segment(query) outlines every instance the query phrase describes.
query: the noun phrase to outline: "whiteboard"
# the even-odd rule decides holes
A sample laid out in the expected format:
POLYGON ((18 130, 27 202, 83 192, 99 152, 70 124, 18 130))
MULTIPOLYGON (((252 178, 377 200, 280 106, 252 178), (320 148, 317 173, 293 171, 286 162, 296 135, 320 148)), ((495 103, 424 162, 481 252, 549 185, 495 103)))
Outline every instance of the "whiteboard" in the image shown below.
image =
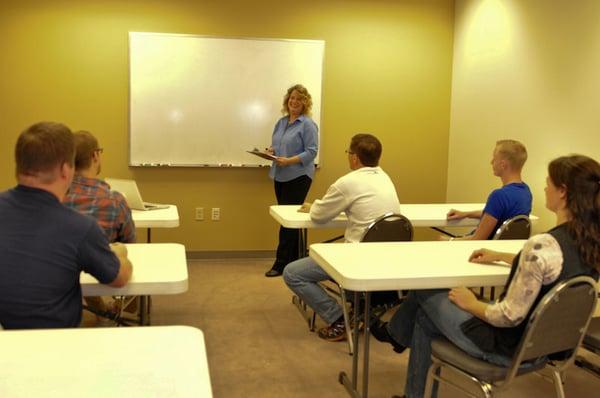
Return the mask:
POLYGON ((274 125, 281 115, 283 97, 290 86, 299 83, 307 87, 313 99, 312 118, 320 127, 323 65, 325 42, 321 40, 284 40, 210 37, 189 35, 137 32, 129 32, 130 77, 129 164, 134 166, 267 166, 270 162, 245 152, 255 147, 262 149, 270 145, 274 125))

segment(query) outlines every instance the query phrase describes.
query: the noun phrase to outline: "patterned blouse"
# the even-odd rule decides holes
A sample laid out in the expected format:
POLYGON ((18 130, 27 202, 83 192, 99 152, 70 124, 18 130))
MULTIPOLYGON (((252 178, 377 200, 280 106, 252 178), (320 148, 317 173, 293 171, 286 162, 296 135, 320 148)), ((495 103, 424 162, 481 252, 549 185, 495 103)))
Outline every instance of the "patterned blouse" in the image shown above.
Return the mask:
POLYGON ((531 237, 525 244, 513 279, 503 300, 492 304, 486 308, 485 315, 488 322, 492 325, 498 327, 514 327, 524 320, 539 293, 542 286, 556 281, 562 271, 563 261, 563 254, 558 243, 552 235, 545 233, 531 237))

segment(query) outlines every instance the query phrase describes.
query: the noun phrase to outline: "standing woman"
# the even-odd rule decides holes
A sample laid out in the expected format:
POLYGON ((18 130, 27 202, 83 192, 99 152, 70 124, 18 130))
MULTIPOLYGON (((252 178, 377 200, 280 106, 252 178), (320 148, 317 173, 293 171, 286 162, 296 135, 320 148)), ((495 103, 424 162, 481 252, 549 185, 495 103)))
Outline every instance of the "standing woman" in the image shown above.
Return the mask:
MULTIPOLYGON (((314 160, 318 150, 317 124, 310 118, 312 103, 312 98, 306 88, 300 84, 296 84, 288 89, 284 97, 282 112, 284 116, 276 123, 272 138, 272 145, 268 151, 276 157, 269 174, 273 181, 278 205, 303 204, 314 176, 315 167, 314 160)), ((264 276, 273 277, 281 275, 285 266, 290 262, 299 258, 299 230, 280 227, 279 240, 275 262, 270 270, 264 276)))

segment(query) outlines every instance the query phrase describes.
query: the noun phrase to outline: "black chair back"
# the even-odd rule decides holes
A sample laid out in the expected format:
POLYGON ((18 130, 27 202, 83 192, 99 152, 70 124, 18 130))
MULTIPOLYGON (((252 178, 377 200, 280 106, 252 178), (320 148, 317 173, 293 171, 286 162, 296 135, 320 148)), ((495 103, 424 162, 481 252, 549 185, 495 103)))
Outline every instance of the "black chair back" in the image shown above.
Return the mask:
POLYGON ((388 213, 373 221, 367 228, 361 242, 386 242, 407 241, 411 241, 413 237, 413 228, 411 222, 403 215, 392 213, 388 213))
POLYGON ((519 215, 505 221, 497 230, 492 238, 494 240, 503 240, 526 239, 530 238, 531 228, 531 224, 530 220, 527 216, 523 215, 519 215))

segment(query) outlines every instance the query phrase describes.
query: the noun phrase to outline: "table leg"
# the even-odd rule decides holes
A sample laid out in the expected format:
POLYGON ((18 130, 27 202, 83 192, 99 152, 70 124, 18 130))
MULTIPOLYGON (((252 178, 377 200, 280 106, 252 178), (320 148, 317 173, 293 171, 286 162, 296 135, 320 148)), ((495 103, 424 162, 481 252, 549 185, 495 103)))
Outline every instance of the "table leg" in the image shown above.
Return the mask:
POLYGON ((298 241, 298 258, 303 258, 307 256, 308 256, 307 239, 307 230, 308 229, 304 228, 299 230, 298 241))
POLYGON ((345 371, 339 373, 338 381, 343 385, 350 396, 356 398, 361 398, 357 390, 358 370, 358 356, 359 349, 358 345, 359 325, 359 293, 354 291, 354 305, 355 307, 353 323, 353 331, 352 338, 353 342, 352 365, 352 379, 351 381, 345 371))
POLYGON ((147 296, 147 325, 151 325, 151 314, 152 300, 151 296, 147 296))
POLYGON ((362 398, 368 398, 368 388, 369 366, 369 354, 370 332, 370 293, 365 291, 364 323, 365 321, 364 328, 363 369, 363 393, 362 398))
POLYGON ((304 256, 308 256, 308 229, 304 229, 303 232, 304 251, 304 256))
POLYGON ((144 326, 146 323, 146 301, 147 297, 145 296, 140 296, 139 311, 139 320, 140 326, 144 326))
POLYGON ((358 351, 359 331, 360 333, 359 324, 359 306, 360 308, 359 293, 354 291, 354 303, 355 311, 354 309, 353 331, 353 354, 352 377, 352 386, 354 390, 357 390, 358 366, 358 351))
MULTIPOLYGON (((150 323, 151 300, 151 296, 140 296, 139 321, 140 325, 143 326, 150 323)), ((147 243, 151 243, 151 228, 147 228, 147 243)))

